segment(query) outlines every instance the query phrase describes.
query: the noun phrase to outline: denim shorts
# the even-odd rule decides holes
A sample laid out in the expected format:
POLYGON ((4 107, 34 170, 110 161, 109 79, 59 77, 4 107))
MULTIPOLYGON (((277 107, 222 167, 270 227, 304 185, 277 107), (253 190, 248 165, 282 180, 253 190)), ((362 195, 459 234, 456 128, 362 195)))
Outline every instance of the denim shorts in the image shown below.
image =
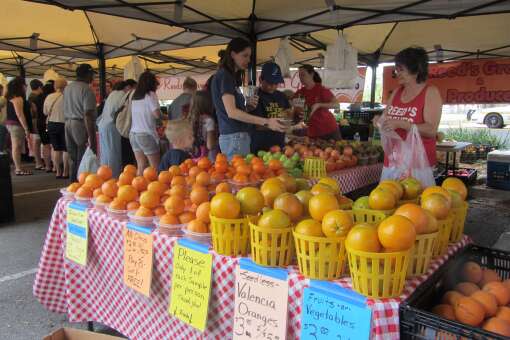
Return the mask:
POLYGON ((146 155, 151 155, 160 153, 159 143, 153 135, 145 133, 130 132, 129 138, 132 148, 134 152, 142 152, 146 155))
POLYGON ((228 134, 219 136, 219 142, 220 148, 222 153, 226 155, 229 160, 236 154, 243 156, 243 157, 250 153, 250 149, 251 141, 250 135, 246 132, 237 132, 239 133, 228 134))

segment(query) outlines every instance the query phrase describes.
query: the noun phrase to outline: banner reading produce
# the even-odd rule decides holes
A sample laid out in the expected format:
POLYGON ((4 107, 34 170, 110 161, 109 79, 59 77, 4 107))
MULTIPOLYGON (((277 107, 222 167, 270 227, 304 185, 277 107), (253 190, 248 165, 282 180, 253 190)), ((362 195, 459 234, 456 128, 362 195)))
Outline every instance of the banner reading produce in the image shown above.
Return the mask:
MULTIPOLYGON (((333 93, 339 101, 345 103, 360 102, 362 101, 366 69, 365 67, 358 68, 359 75, 353 89, 332 89, 333 93)), ((161 100, 172 100, 182 93, 182 84, 185 78, 180 76, 168 76, 166 77, 159 77, 160 86, 157 91, 158 98, 161 100)), ((286 84, 281 84, 278 89, 281 91, 288 89, 296 92, 301 86, 297 70, 291 72, 291 77, 284 79, 286 84)), ((197 81, 199 89, 203 88, 207 80, 212 74, 205 75, 190 76, 197 81)))
MULTIPOLYGON (((467 60, 455 62, 449 62, 429 65, 429 84, 437 86, 445 104, 497 103, 503 103, 510 102, 510 59, 485 59, 481 60, 467 60)), ((394 66, 384 67, 383 74, 383 102, 386 103, 392 91, 398 87, 397 81, 392 76, 394 66)))

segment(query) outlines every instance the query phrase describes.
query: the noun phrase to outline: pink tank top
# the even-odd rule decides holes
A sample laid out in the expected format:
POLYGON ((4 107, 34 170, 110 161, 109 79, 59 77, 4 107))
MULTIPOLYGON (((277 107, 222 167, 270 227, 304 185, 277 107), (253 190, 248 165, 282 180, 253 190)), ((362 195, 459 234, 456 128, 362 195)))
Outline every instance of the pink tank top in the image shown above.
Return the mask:
MULTIPOLYGON (((425 86, 419 94, 414 99, 409 102, 404 103, 401 99, 403 87, 399 87, 391 103, 387 109, 387 115, 393 119, 406 120, 417 125, 425 123, 424 116, 425 99, 428 86, 425 86)), ((436 140, 433 138, 422 137, 423 144, 430 164, 433 167, 436 163, 436 140)), ((402 129, 397 129, 396 131, 403 140, 407 137, 407 131, 402 129)), ((387 160, 385 156, 385 165, 387 165, 387 160)))

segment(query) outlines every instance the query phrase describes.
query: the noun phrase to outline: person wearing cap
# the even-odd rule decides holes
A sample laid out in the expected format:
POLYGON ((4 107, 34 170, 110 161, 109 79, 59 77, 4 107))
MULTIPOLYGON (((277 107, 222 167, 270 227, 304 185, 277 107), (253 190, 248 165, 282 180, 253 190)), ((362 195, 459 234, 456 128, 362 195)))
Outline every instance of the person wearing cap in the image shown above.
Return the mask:
MULTIPOLYGON (((284 82, 280 68, 275 62, 268 62, 263 65, 259 80, 260 86, 256 92, 258 99, 257 105, 253 108, 248 110, 251 114, 266 118, 288 118, 288 111, 291 107, 289 101, 283 92, 277 90, 278 85, 284 82)), ((269 150, 272 146, 277 145, 283 147, 285 143, 285 133, 271 130, 262 126, 257 126, 251 137, 251 152, 255 153, 261 150, 269 150)))
POLYGON ((64 102, 65 130, 66 138, 66 147, 69 155, 70 177, 71 181, 76 181, 77 177, 77 171, 88 144, 92 151, 97 155, 97 149, 95 125, 96 115, 96 97, 90 86, 94 78, 95 72, 90 64, 80 64, 76 70, 76 81, 73 82, 66 86, 63 94, 64 102))

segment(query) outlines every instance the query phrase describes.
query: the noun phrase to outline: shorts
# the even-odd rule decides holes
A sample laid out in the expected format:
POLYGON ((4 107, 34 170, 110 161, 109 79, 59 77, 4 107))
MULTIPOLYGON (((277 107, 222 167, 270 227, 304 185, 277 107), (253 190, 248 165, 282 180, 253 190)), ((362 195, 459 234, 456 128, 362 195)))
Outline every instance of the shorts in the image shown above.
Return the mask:
POLYGON ((129 138, 132 148, 134 152, 142 152, 146 155, 152 155, 160 153, 160 149, 159 144, 155 137, 151 134, 145 133, 130 132, 129 138))
POLYGON ((49 145, 50 143, 50 141, 48 133, 45 128, 45 130, 41 130, 39 131, 39 135, 41 142, 41 144, 45 145, 49 145))
POLYGON ((24 129, 19 125, 6 125, 7 128, 11 137, 15 137, 14 138, 23 140, 27 137, 26 136, 24 129))
POLYGON ((237 133, 227 134, 219 136, 219 143, 221 152, 225 154, 230 161, 235 154, 243 156, 245 156, 250 153, 250 149, 251 141, 250 135, 246 132, 239 132, 237 133))
POLYGON ((65 137, 65 124, 57 122, 48 122, 47 126, 49 139, 54 151, 60 151, 67 152, 66 146, 65 137))

